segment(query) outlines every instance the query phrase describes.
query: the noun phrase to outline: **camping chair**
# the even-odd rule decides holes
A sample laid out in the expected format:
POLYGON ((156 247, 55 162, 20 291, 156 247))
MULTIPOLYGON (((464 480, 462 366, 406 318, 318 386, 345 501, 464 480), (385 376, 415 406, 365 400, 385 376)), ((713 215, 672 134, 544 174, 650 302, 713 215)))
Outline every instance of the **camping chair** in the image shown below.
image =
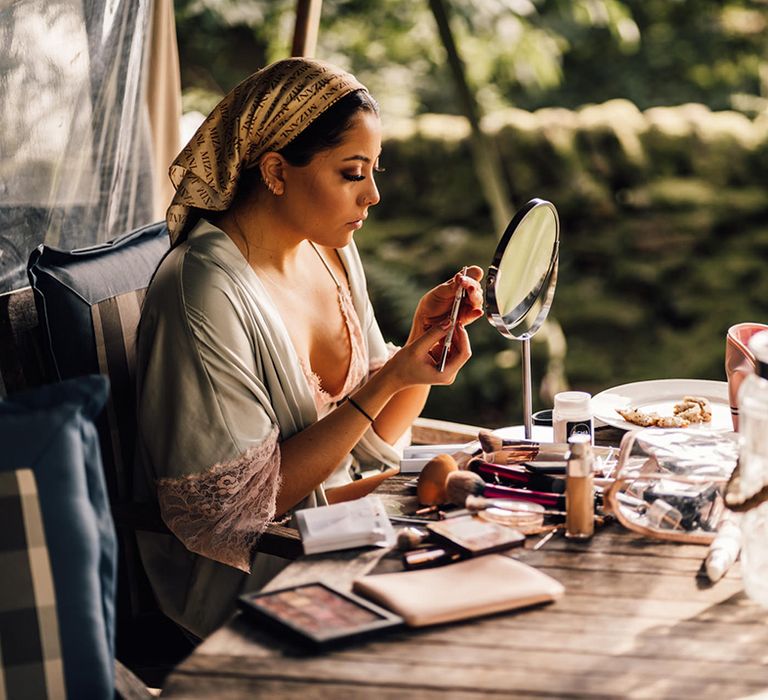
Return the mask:
MULTIPOLYGON (((175 646, 184 649, 186 642, 175 645, 174 640, 181 632, 160 613, 142 567, 135 539, 136 530, 168 533, 157 508, 132 502, 132 478, 136 433, 134 376, 135 342, 141 307, 151 276, 170 245, 165 223, 155 223, 128 233, 108 243, 72 251, 62 251, 42 245, 32 253, 28 269, 38 315, 44 360, 51 380, 57 381, 98 372, 109 377, 111 389, 106 408, 97 421, 108 491, 119 540, 120 564, 118 583, 118 656, 130 665, 135 654, 146 655, 148 640, 156 642, 159 655, 175 646)), ((289 528, 273 526, 259 540, 259 550, 293 559, 301 553, 298 535, 289 528)))
MULTIPOLYGON (((37 342, 47 381, 56 382, 90 374, 103 374, 110 379, 110 391, 105 409, 96 419, 106 484, 118 538, 117 655, 131 666, 153 664, 156 658, 161 666, 169 666, 191 649, 183 634, 159 612, 141 564, 135 540, 135 530, 164 530, 159 513, 131 502, 135 423, 133 377, 133 348, 142 299, 152 274, 168 247, 168 237, 163 225, 155 224, 128 233, 108 243, 74 251, 61 251, 42 245, 32 253, 28 270, 38 319, 38 329, 28 331, 37 342)), ((150 684, 157 684, 157 678, 150 678, 150 684)))

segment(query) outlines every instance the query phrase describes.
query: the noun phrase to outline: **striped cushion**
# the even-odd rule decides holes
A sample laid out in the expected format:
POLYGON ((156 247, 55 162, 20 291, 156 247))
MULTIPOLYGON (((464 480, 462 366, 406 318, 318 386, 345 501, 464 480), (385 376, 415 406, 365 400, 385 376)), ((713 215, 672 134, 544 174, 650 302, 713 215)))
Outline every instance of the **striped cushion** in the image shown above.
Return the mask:
POLYGON ((152 275, 169 246, 166 225, 162 222, 136 229, 105 244, 67 252, 42 245, 32 253, 28 270, 42 329, 49 363, 54 370, 52 379, 66 379, 99 372, 108 375, 114 394, 107 414, 97 422, 110 498, 113 504, 130 500, 130 466, 132 462, 135 429, 132 363, 134 340, 141 302, 152 275))
MULTIPOLYGON (((99 372, 110 378, 111 389, 105 412, 100 416, 98 424, 105 476, 113 503, 129 503, 132 497, 133 467, 136 439, 135 387, 135 359, 136 339, 141 308, 147 289, 141 289, 104 300, 91 306, 91 313, 99 372)), ((120 539, 121 581, 120 593, 124 596, 120 603, 134 617, 156 609, 155 601, 142 567, 135 538, 123 532, 120 539)))
MULTIPOLYGON (((134 230, 108 243, 81 250, 67 251, 41 246, 31 255, 28 269, 50 365, 55 369, 54 380, 98 372, 109 377, 111 390, 106 409, 96 420, 106 482, 112 508, 118 512, 132 501, 132 471, 136 429, 133 373, 135 340, 141 304, 152 275, 170 245, 164 221, 134 230)), ((142 568, 133 534, 118 524, 120 551, 118 598, 119 627, 125 640, 138 614, 156 610, 156 605, 142 568)))
POLYGON ((53 582, 34 474, 29 468, 14 471, 0 472, 0 570, 3 582, 0 588, 0 697, 17 698, 65 698, 65 690, 58 621, 53 582))
POLYGON ((39 334, 37 314, 34 303, 33 294, 31 288, 26 288, 0 295, 0 398, 15 392, 38 386, 45 382, 46 370, 39 334))
POLYGON ((147 289, 141 289, 107 299, 91 306, 91 313, 99 372, 110 377, 111 391, 107 406, 108 429, 102 432, 102 454, 110 492, 116 495, 118 502, 130 501, 132 492, 132 469, 135 446, 136 425, 135 404, 135 358, 136 338, 141 307, 147 289))

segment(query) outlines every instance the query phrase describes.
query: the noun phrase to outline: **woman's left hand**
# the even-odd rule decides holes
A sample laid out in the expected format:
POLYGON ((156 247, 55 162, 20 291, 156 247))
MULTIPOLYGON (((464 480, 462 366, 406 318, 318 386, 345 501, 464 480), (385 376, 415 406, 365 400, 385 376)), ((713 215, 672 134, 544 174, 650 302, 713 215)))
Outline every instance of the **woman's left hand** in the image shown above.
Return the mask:
POLYGON ((419 302, 414 316, 411 333, 411 337, 417 336, 434 325, 444 324, 448 321, 458 287, 462 287, 466 291, 459 310, 458 323, 464 327, 483 315, 483 294, 480 282, 483 276, 483 269, 477 266, 468 266, 465 276, 459 272, 446 282, 435 287, 424 295, 419 302))

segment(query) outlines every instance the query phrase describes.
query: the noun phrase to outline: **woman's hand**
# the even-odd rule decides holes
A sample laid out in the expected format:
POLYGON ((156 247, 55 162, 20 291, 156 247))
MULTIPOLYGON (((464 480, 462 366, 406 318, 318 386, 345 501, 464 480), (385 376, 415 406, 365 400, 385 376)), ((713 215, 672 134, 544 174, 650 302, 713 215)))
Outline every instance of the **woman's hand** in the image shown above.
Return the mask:
POLYGON ((466 291, 460 307, 457 324, 457 328, 468 325, 483 315, 483 296, 482 289, 479 283, 483 276, 483 270, 477 266, 469 266, 464 276, 459 272, 446 282, 435 287, 424 295, 419 302, 413 320, 409 341, 414 339, 430 328, 445 323, 449 318, 457 290, 460 286, 466 291))
POLYGON ((460 368, 468 361, 472 354, 468 335, 462 324, 456 324, 452 343, 443 373, 438 368, 446 336, 448 321, 442 324, 429 327, 418 337, 409 341, 389 360, 381 371, 390 373, 400 389, 418 385, 447 385, 452 384, 460 368))

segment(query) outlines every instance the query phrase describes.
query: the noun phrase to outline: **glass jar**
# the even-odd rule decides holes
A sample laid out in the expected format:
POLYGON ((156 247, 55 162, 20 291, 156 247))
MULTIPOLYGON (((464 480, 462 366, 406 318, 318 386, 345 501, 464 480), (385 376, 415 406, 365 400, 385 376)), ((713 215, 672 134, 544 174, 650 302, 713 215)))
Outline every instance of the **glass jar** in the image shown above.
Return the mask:
POLYGON ((593 421, 591 407, 591 396, 588 392, 572 391, 557 393, 554 398, 553 419, 553 438, 555 443, 567 443, 570 435, 588 435, 591 443, 593 442, 593 421))

